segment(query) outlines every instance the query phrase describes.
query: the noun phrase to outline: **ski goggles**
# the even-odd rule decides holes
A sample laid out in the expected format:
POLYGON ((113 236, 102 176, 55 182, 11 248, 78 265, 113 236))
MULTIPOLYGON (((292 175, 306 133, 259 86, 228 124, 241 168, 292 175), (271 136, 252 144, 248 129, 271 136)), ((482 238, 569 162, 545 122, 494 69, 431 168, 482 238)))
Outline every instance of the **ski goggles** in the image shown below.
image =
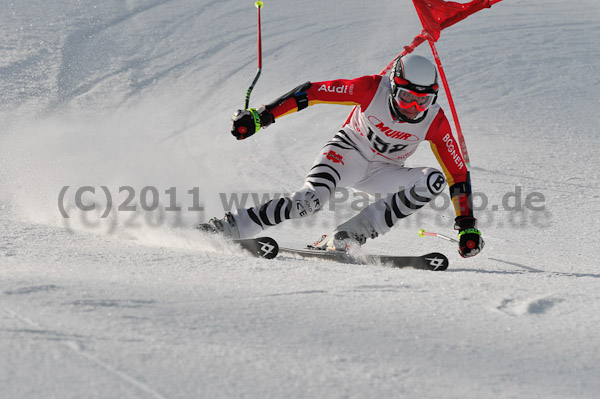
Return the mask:
POLYGON ((432 103, 436 96, 436 93, 418 93, 409 89, 401 87, 397 87, 395 97, 395 101, 401 108, 406 109, 416 106, 416 109, 421 112, 427 110, 432 103))

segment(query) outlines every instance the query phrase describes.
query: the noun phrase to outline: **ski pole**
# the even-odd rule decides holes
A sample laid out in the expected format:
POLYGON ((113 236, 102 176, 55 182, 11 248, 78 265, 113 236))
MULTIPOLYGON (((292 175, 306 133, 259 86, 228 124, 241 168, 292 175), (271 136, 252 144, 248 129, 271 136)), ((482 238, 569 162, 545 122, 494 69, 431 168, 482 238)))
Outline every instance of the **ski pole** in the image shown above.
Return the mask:
POLYGON ((424 229, 420 229, 418 233, 419 236, 422 237, 430 236, 440 238, 448 241, 455 242, 459 242, 458 240, 441 234, 430 232, 428 232, 424 229))
POLYGON ((261 74, 262 66, 262 54, 261 31, 261 26, 260 11, 263 6, 263 1, 255 1, 255 7, 257 8, 258 18, 258 25, 257 38, 258 46, 257 44, 258 59, 258 63, 257 72, 252 83, 247 91, 245 100, 245 104, 244 109, 248 109, 250 98, 251 93, 261 74))

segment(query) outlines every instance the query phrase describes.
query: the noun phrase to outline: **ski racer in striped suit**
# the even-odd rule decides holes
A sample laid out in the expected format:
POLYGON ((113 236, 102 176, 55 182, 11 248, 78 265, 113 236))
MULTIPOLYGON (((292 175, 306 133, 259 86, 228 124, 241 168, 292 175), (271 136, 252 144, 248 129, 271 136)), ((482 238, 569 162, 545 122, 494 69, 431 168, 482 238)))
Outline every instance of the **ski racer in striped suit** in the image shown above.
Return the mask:
POLYGON ((271 200, 258 208, 240 209, 200 226, 201 230, 216 232, 235 239, 254 237, 267 228, 287 220, 309 216, 322 209, 337 187, 350 187, 372 194, 384 195, 381 200, 370 205, 349 220, 336 227, 333 234, 324 237, 314 246, 324 249, 344 250, 363 244, 366 240, 388 232, 398 220, 410 215, 428 203, 448 185, 456 214, 455 227, 459 236, 459 253, 464 257, 471 257, 480 252, 484 245, 472 208, 472 195, 469 173, 443 110, 436 102, 438 88, 436 67, 426 58, 418 55, 407 55, 397 59, 388 79, 378 75, 361 77, 356 79, 304 83, 274 101, 255 110, 239 110, 233 115, 231 133, 240 141, 275 122, 279 118, 315 104, 325 103, 353 105, 353 110, 339 132, 323 147, 308 173, 302 188, 288 197, 271 200), (428 141, 443 171, 428 167, 408 168, 403 165, 422 141, 428 141))

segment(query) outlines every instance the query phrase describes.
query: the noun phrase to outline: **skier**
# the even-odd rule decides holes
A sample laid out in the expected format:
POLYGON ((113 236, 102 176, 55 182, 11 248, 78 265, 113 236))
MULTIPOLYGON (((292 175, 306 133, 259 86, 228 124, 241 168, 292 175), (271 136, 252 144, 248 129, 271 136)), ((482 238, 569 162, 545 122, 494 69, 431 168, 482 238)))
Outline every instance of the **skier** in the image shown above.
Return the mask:
POLYGON ((411 214, 428 203, 448 185, 456 214, 455 225, 459 238, 459 254, 464 257, 476 256, 485 245, 473 214, 470 176, 443 110, 436 102, 438 92, 437 69, 427 58, 412 54, 397 58, 390 73, 389 80, 379 75, 365 76, 355 79, 304 83, 272 102, 257 109, 237 110, 232 119, 231 132, 239 141, 250 137, 262 127, 266 128, 280 117, 318 103, 346 104, 355 106, 339 132, 320 151, 300 190, 290 196, 269 201, 259 208, 238 209, 233 213, 227 213, 223 219, 215 218, 198 227, 204 231, 221 234, 234 239, 251 238, 263 230, 287 220, 311 215, 322 209, 337 187, 350 187, 372 194, 383 194, 387 196, 363 209, 360 213, 335 228, 333 234, 321 238, 313 247, 330 250, 345 250, 362 245, 366 240, 388 232, 398 220, 411 214), (407 168, 404 164, 423 140, 430 141, 431 148, 444 172, 429 167, 407 168))

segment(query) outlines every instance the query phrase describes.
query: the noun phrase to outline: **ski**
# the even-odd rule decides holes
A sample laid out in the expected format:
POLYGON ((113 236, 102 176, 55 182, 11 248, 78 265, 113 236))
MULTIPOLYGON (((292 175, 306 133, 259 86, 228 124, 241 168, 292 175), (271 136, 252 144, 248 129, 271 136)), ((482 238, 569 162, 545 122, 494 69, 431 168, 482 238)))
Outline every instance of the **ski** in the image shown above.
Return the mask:
POLYGON ((317 249, 298 249, 286 248, 280 247, 279 254, 305 259, 318 259, 353 264, 372 264, 386 266, 396 268, 411 268, 424 270, 443 271, 447 269, 449 265, 449 260, 445 255, 436 252, 418 256, 371 255, 353 256, 344 251, 333 251, 317 249))
POLYGON ((424 270, 443 271, 447 269, 449 265, 449 261, 447 257, 440 253, 435 252, 419 256, 398 256, 376 255, 366 255, 370 261, 369 263, 374 263, 399 268, 412 268, 424 270))
POLYGON ((233 242, 241 247, 246 252, 255 257, 267 259, 272 259, 276 257, 278 253, 279 249, 278 243, 274 239, 270 237, 260 237, 256 238, 244 239, 237 240, 233 240, 233 242))

